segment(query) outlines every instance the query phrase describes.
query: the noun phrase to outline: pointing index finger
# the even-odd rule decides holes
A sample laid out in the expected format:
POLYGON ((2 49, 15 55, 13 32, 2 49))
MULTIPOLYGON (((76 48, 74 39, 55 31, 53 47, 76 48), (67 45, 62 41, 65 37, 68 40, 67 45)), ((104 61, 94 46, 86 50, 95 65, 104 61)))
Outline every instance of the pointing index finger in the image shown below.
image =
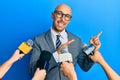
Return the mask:
POLYGON ((70 40, 64 44, 67 46, 73 42, 74 42, 74 39, 70 40))
POLYGON ((102 31, 100 31, 97 35, 96 37, 99 38, 99 37, 102 33, 102 31))

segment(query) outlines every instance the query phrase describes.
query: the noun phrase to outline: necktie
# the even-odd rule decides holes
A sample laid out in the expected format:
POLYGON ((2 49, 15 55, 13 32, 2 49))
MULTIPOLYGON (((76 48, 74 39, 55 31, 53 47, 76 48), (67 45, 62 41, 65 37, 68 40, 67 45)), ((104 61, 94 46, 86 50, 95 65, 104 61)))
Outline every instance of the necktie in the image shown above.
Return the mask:
POLYGON ((56 40, 56 49, 61 45, 60 36, 61 35, 56 35, 57 39, 56 40))

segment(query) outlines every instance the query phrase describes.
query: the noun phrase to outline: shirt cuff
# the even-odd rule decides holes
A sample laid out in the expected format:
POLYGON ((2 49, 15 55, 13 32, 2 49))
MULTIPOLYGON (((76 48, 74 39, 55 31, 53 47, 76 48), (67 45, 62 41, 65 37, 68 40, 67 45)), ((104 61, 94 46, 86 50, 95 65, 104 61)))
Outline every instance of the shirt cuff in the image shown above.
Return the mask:
POLYGON ((53 56, 56 62, 58 63, 58 59, 59 55, 58 55, 57 51, 53 53, 53 56))

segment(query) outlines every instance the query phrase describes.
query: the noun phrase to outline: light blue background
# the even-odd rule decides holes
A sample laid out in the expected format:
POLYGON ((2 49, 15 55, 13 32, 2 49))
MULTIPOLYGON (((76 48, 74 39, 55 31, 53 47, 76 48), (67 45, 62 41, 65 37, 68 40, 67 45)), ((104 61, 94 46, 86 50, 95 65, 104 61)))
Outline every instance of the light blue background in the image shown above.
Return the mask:
MULTIPOLYGON (((102 45, 100 49, 100 51, 105 59, 114 70, 120 75, 120 47, 120 40, 119 42, 120 34, 120 5, 120 0, 0 0, 0 64, 1 64, 11 57, 13 53, 22 42, 28 40, 28 39, 32 39, 37 35, 42 33, 46 31, 51 27, 52 23, 51 13, 58 4, 63 3, 67 4, 72 8, 73 12, 72 17, 73 15, 73 17, 70 23, 67 28, 67 29, 81 38, 83 42, 89 44, 89 41, 90 37, 96 35, 99 31, 103 30, 103 34, 100 36, 100 40, 102 45)), ((29 76, 28 69, 28 65, 30 57, 30 53, 21 60, 15 63, 4 77, 3 80, 29 80, 32 78, 29 76)), ((90 72, 83 72, 77 65, 76 73, 77 71, 78 80, 107 80, 107 78, 102 68, 101 68, 99 64, 95 64, 89 71, 90 72)))

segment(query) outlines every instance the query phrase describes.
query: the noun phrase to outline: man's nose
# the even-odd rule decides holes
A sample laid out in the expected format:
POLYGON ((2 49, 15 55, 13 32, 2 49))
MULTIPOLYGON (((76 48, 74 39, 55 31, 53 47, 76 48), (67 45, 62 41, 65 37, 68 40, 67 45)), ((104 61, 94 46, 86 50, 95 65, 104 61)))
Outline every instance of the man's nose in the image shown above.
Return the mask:
POLYGON ((64 21, 65 21, 65 15, 62 15, 61 20, 64 21))

